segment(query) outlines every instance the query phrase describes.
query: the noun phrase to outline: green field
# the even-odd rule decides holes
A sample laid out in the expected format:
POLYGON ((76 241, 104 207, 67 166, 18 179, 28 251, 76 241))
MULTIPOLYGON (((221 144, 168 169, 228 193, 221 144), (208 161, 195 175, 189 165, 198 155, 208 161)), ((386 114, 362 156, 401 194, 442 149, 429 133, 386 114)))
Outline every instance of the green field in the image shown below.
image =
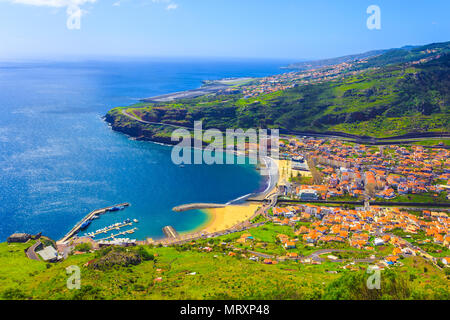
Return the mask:
POLYGON ((186 251, 178 251, 174 248, 155 248, 147 250, 157 255, 154 261, 147 261, 138 265, 125 267, 117 266, 100 271, 82 265, 95 257, 94 253, 72 256, 62 263, 52 264, 47 268, 46 263, 28 260, 23 254, 24 244, 8 245, 3 242, 0 246, 1 273, 0 282, 1 298, 34 299, 225 299, 299 299, 320 298, 326 286, 322 282, 329 282, 337 278, 337 275, 323 273, 325 268, 335 269, 337 266, 303 266, 296 263, 272 265, 267 265, 221 254, 186 251), (74 264, 81 268, 81 290, 70 290, 66 288, 67 277, 65 268, 74 264), (159 277, 163 278, 161 282, 154 282, 159 277))
POLYGON ((442 192, 436 196, 430 193, 415 194, 399 195, 392 199, 385 200, 381 200, 379 201, 396 202, 407 202, 426 203, 430 203, 430 204, 434 202, 443 203, 450 203, 450 200, 445 196, 447 196, 446 192, 442 192))

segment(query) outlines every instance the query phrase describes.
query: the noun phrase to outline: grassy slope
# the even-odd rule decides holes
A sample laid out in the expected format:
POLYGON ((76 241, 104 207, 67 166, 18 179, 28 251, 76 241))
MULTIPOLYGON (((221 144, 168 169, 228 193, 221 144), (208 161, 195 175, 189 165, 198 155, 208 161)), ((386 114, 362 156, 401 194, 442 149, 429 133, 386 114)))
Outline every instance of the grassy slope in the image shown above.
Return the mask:
MULTIPOLYGON (((305 265, 294 262, 286 262, 275 265, 266 265, 243 258, 226 256, 216 247, 223 239, 214 239, 214 251, 209 253, 192 250, 178 250, 172 247, 147 248, 148 252, 155 255, 156 261, 146 261, 136 266, 122 267, 118 266, 102 271, 83 266, 88 261, 95 258, 94 253, 71 256, 63 262, 54 264, 29 260, 23 252, 30 244, 0 244, 0 298, 7 299, 15 298, 22 299, 220 299, 224 298, 237 299, 309 299, 332 298, 343 292, 350 292, 353 298, 360 298, 360 294, 353 289, 339 284, 337 294, 335 285, 343 277, 358 275, 364 281, 367 276, 365 272, 366 265, 354 265, 355 271, 343 270, 340 264, 326 262, 319 265, 305 265), (81 268, 81 290, 67 290, 66 285, 67 277, 65 267, 75 264, 81 268), (154 282, 157 277, 162 277, 162 282, 154 282), (330 273, 325 271, 337 271, 338 273, 330 273), (195 275, 188 274, 196 271, 195 275)), ((398 268, 398 274, 409 279, 409 298, 415 297, 423 299, 435 298, 448 299, 448 281, 444 273, 420 258, 409 258, 401 260, 406 266, 398 268)), ((282 231, 287 233, 287 228, 279 227, 268 227, 272 233, 260 228, 251 231, 254 236, 272 242, 275 234, 282 231)))
MULTIPOLYGON (((335 274, 324 273, 327 264, 320 266, 304 266, 293 264, 266 265, 221 254, 207 253, 188 251, 178 251, 173 248, 156 248, 148 250, 158 254, 156 262, 148 261, 132 267, 119 267, 104 271, 97 271, 82 265, 93 258, 93 254, 71 256, 63 263, 53 264, 47 269, 44 262, 31 261, 25 257, 23 250, 28 245, 0 243, 0 250, 0 292, 0 298, 68 299, 79 298, 132 299, 183 299, 236 298, 244 299, 257 298, 294 299, 311 298, 321 294, 325 287, 323 281, 328 282, 336 278, 335 274), (77 264, 81 269, 81 285, 86 288, 81 291, 67 289, 65 267, 77 264), (153 282, 156 277, 163 277, 162 282, 153 282), (191 272, 196 272, 196 275, 187 275, 191 272), (156 270, 163 269, 162 273, 156 270)), ((336 268, 331 264, 329 268, 336 268)))

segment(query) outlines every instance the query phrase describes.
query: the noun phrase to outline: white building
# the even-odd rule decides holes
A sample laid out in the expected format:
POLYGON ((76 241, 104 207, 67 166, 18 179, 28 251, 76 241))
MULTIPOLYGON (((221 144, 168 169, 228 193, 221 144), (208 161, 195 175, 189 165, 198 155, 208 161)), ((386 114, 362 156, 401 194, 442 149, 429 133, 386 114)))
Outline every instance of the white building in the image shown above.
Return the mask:
POLYGON ((50 262, 59 260, 60 258, 57 251, 51 246, 47 246, 42 250, 35 252, 38 254, 39 254, 44 261, 50 261, 50 262))
POLYGON ((380 238, 375 238, 374 241, 374 245, 376 246, 383 245, 384 243, 384 241, 380 238))

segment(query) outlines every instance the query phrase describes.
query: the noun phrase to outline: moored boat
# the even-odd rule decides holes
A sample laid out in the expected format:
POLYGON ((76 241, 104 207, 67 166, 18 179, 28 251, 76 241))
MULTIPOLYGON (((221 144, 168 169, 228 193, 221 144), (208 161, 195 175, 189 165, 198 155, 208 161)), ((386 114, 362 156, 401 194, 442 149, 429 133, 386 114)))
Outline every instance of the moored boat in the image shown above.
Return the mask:
POLYGON ((110 208, 107 210, 112 212, 115 211, 119 211, 124 209, 126 207, 122 206, 115 206, 110 208))
POLYGON ((91 221, 92 220, 88 220, 84 222, 83 222, 80 227, 81 230, 85 229, 90 225, 91 221))

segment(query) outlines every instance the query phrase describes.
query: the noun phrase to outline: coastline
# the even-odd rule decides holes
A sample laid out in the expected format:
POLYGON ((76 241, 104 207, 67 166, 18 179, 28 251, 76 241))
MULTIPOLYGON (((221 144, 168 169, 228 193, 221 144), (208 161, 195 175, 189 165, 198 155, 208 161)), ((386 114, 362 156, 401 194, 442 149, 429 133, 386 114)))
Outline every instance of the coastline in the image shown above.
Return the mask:
POLYGON ((235 77, 233 78, 225 78, 214 80, 203 80, 201 86, 195 89, 191 89, 150 97, 140 99, 140 101, 145 102, 152 102, 159 103, 172 102, 176 100, 182 99, 186 99, 200 97, 209 94, 218 92, 229 88, 237 84, 241 84, 255 79, 251 77, 235 77))
MULTIPOLYGON (((450 139, 450 132, 446 131, 412 132, 398 135, 384 136, 379 137, 366 135, 359 135, 345 132, 333 131, 298 131, 281 128, 279 130, 281 135, 290 135, 310 137, 320 137, 341 139, 345 139, 355 143, 370 145, 384 145, 409 142, 418 142, 411 139, 450 139)), ((103 118, 113 130, 127 135, 135 140, 150 141, 171 144, 177 144, 172 142, 170 138, 161 136, 147 132, 142 132, 141 127, 137 125, 140 123, 163 127, 167 127, 168 126, 184 128, 190 130, 194 127, 184 126, 178 126, 168 123, 158 122, 148 122, 135 118, 130 117, 124 114, 117 115, 111 112, 117 108, 113 108, 103 118), (126 126, 115 122, 122 115, 136 122, 136 125, 126 126)), ((444 148, 448 148, 446 145, 444 148)))
MULTIPOLYGON (((253 216, 260 204, 250 203, 245 201, 250 198, 262 200, 275 191, 279 180, 279 167, 278 160, 272 159, 268 155, 258 160, 259 165, 264 161, 264 167, 259 166, 259 169, 255 168, 265 181, 263 190, 260 188, 256 191, 239 197, 226 202, 224 207, 199 209, 202 213, 206 214, 207 218, 202 224, 190 230, 181 232, 183 235, 201 232, 205 232, 210 233, 229 229, 246 220, 253 216)), ((133 140, 150 142, 167 146, 172 146, 176 143, 166 138, 146 137, 143 135, 137 135, 133 132, 116 127, 112 121, 113 117, 108 114, 102 118, 107 123, 111 130, 123 133, 133 140)), ((236 150, 229 150, 227 148, 224 152, 230 152, 235 155, 247 157, 247 155, 240 153, 236 150)), ((121 114, 138 122, 147 123, 147 122, 130 116, 121 110, 121 114)), ((172 98, 171 94, 160 96, 154 98, 172 98)), ((173 125, 161 123, 151 123, 155 125, 167 126, 173 126, 173 125)), ((172 95, 176 96, 184 92, 177 92, 172 95)), ((152 100, 152 98, 146 98, 141 100, 152 100)), ((195 90, 188 90, 185 92, 197 91, 195 90)))
POLYGON ((249 198, 264 198, 268 195, 272 194, 276 189, 279 181, 279 161, 267 156, 263 158, 269 171, 267 186, 265 188, 262 192, 249 194, 227 202, 225 207, 199 209, 209 218, 204 223, 193 230, 185 232, 182 234, 201 233, 211 233, 223 231, 231 229, 237 225, 244 222, 253 216, 261 205, 262 204, 248 203, 233 204, 233 202, 239 202, 249 198))
MULTIPOLYGON (((250 193, 231 200, 225 203, 223 207, 215 208, 193 209, 194 210, 198 210, 205 214, 208 218, 204 222, 192 229, 180 232, 181 235, 188 235, 201 232, 210 233, 230 229, 254 215, 260 204, 245 202, 245 200, 250 198, 255 199, 263 199, 268 195, 272 194, 276 190, 280 177, 280 168, 279 161, 268 156, 262 157, 268 174, 260 176, 266 177, 264 190, 250 193)), ((148 142, 169 147, 173 147, 174 145, 150 140, 142 140, 140 141, 148 142)), ((224 150, 224 152, 233 154, 237 156, 242 156, 247 157, 246 155, 242 154, 235 150, 224 150)), ((130 136, 129 136, 129 140, 137 140, 130 136)), ((260 171, 256 168, 254 169, 260 173, 260 171)))
POLYGON ((253 216, 260 205, 261 204, 247 203, 249 204, 237 205, 229 205, 223 208, 216 208, 202 209, 203 212, 210 216, 209 220, 204 225, 199 231, 209 233, 224 231, 232 228, 239 224, 244 222, 253 216))

